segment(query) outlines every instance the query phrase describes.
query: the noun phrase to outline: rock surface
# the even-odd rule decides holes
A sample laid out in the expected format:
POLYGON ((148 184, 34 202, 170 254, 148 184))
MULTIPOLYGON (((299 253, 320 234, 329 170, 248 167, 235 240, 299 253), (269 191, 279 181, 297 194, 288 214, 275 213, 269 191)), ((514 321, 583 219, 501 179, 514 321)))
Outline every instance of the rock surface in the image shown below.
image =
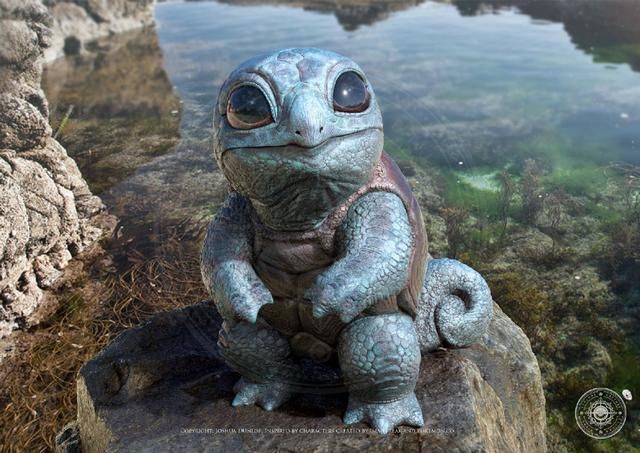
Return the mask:
POLYGON ((420 430, 403 427, 384 437, 362 424, 346 427, 341 419, 346 407, 346 394, 300 395, 272 413, 256 407, 231 408, 232 388, 239 376, 220 361, 216 346, 220 319, 212 305, 203 303, 188 308, 157 315, 148 322, 124 332, 109 346, 83 367, 78 378, 78 410, 77 431, 74 424, 60 435, 59 451, 77 447, 77 433, 84 453, 104 451, 267 451, 276 448, 280 451, 340 451, 350 449, 377 451, 384 449, 439 451, 519 451, 536 452, 545 451, 545 403, 537 361, 523 332, 496 305, 494 319, 482 343, 461 350, 441 350, 423 357, 416 393, 423 410, 426 425, 420 430))
POLYGON ((98 238, 102 232, 99 220, 103 207, 102 202, 91 193, 75 163, 53 136, 48 120, 48 103, 40 87, 43 51, 50 43, 49 23, 51 19, 45 7, 38 1, 0 0, 0 287, 0 339, 19 326, 27 326, 37 321, 37 309, 43 301, 45 289, 52 287, 69 260, 98 238))
POLYGON ((67 1, 51 0, 44 0, 53 18, 52 25, 52 44, 45 53, 45 60, 50 61, 62 56, 81 53, 87 44, 97 38, 153 24, 154 20, 153 11, 155 0, 71 0, 67 1))

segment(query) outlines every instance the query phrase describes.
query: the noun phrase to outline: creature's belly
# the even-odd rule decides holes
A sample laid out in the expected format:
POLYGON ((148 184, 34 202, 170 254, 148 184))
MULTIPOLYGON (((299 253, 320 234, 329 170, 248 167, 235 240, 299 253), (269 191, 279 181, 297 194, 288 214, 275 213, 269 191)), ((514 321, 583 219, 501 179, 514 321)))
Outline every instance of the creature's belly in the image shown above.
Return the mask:
POLYGON ((312 306, 303 299, 304 293, 314 282, 319 274, 326 270, 336 259, 324 250, 317 241, 270 240, 262 242, 254 264, 255 271, 271 292, 274 298, 274 304, 264 306, 260 312, 261 317, 283 334, 289 338, 294 350, 303 354, 309 350, 326 349, 318 340, 329 348, 333 348, 344 325, 337 316, 330 315, 316 320, 312 315, 312 306))
POLYGON ((275 298, 280 298, 301 300, 307 288, 315 281, 316 277, 334 262, 334 258, 324 251, 319 244, 309 241, 264 241, 254 263, 254 267, 258 275, 269 289, 275 298))

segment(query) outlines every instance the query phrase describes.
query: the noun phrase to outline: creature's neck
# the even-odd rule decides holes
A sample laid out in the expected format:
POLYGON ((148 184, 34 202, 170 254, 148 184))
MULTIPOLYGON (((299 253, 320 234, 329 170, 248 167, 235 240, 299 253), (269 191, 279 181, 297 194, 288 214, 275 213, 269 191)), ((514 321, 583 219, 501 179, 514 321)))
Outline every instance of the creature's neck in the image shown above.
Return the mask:
POLYGON ((250 199, 255 213, 261 224, 276 232, 310 232, 320 227, 327 219, 331 217, 331 225, 327 228, 335 228, 346 215, 351 203, 361 195, 375 187, 382 187, 379 180, 385 172, 383 168, 387 159, 378 162, 369 180, 361 185, 331 179, 305 180, 291 185, 289 190, 285 191, 287 195, 268 205, 255 199, 250 199))
POLYGON ((251 200, 252 205, 259 221, 265 226, 272 230, 280 232, 307 231, 313 230, 319 227, 335 207, 330 204, 324 203, 320 200, 314 198, 308 199, 300 199, 303 197, 299 196, 292 200, 292 206, 287 206, 279 204, 272 206, 267 206, 256 200, 251 200))

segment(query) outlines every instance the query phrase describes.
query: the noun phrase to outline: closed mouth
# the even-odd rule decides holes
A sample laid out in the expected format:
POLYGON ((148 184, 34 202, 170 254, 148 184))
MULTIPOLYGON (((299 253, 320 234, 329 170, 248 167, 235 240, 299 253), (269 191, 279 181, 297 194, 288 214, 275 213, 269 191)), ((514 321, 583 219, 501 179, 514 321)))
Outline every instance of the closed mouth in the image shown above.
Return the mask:
POLYGON ((357 135, 363 135, 372 130, 382 131, 382 127, 368 127, 370 128, 363 129, 350 133, 330 136, 321 142, 312 146, 306 146, 295 143, 289 143, 281 145, 275 145, 239 147, 228 148, 224 150, 224 152, 236 149, 258 149, 260 150, 277 149, 281 150, 286 148, 290 149, 309 150, 319 148, 334 140, 357 135))

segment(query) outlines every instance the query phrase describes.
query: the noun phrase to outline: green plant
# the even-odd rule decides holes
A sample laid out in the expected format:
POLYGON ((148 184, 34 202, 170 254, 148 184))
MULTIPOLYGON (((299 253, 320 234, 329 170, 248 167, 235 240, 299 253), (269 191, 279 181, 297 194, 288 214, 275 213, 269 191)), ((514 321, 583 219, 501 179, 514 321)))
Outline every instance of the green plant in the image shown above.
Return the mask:
POLYGON ((543 205, 542 201, 541 176, 541 170, 535 160, 527 159, 524 164, 519 191, 522 199, 522 207, 520 215, 522 223, 529 225, 534 225, 541 210, 543 205))
POLYGON ((511 205, 515 191, 515 185, 513 179, 506 169, 503 169, 497 176, 500 185, 500 189, 498 193, 498 216, 501 224, 500 243, 503 244, 505 240, 508 224, 511 205))
POLYGON ((444 219, 446 227, 446 234, 449 250, 449 256, 453 258, 457 257, 460 247, 464 242, 463 226, 469 215, 467 210, 463 208, 453 207, 449 208, 443 208, 440 210, 440 214, 444 219))
POLYGON ((553 334, 555 330, 553 324, 549 322, 551 311, 551 306, 548 295, 536 285, 530 283, 518 272, 502 272, 489 275, 488 281, 494 299, 511 319, 522 328, 529 338, 535 352, 549 354, 557 348, 556 339, 553 334))

